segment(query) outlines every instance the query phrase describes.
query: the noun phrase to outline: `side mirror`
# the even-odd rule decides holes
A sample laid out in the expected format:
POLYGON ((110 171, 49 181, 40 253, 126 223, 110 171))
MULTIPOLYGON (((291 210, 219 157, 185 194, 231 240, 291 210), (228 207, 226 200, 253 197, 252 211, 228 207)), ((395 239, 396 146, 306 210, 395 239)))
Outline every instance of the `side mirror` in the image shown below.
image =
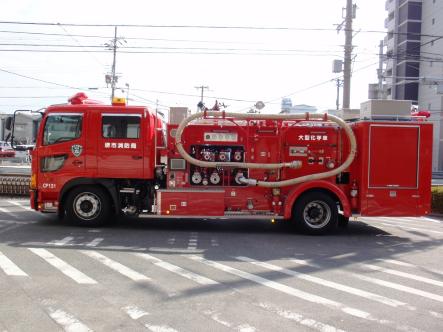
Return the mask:
POLYGON ((10 116, 6 118, 5 124, 5 128, 10 131, 11 131, 13 124, 13 117, 10 116))

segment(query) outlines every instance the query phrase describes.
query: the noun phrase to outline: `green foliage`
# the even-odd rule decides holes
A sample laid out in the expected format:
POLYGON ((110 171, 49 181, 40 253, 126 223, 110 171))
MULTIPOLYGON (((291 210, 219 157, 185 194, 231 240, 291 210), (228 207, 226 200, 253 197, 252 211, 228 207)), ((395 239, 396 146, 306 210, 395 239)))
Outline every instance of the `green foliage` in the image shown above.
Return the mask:
POLYGON ((436 187, 432 187, 432 202, 431 206, 432 208, 432 212, 437 213, 442 213, 443 215, 443 186, 434 186, 436 187))

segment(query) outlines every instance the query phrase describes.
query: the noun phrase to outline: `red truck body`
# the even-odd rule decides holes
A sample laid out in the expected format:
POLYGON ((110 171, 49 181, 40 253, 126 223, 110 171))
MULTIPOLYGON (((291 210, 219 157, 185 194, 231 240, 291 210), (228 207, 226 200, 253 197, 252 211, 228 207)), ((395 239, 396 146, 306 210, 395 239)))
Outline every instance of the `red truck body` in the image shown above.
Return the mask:
POLYGON ((418 118, 412 118, 407 121, 357 121, 349 124, 355 136, 357 153, 351 165, 337 175, 274 188, 246 185, 241 178, 250 178, 265 182, 274 182, 326 172, 342 164, 350 152, 349 138, 340 126, 324 120, 282 120, 249 118, 240 120, 230 117, 206 117, 187 125, 180 140, 184 148, 193 158, 210 162, 245 162, 263 164, 300 161, 301 168, 260 169, 241 167, 202 167, 186 161, 177 149, 175 138, 178 124, 164 124, 155 113, 143 107, 76 103, 48 107, 44 113, 32 159, 31 204, 36 211, 57 212, 82 224, 102 224, 111 212, 164 218, 179 217, 263 218, 292 220, 296 225, 301 217, 307 220, 302 227, 312 233, 323 233, 338 222, 353 215, 372 216, 421 216, 430 212, 432 143, 432 124, 418 118))

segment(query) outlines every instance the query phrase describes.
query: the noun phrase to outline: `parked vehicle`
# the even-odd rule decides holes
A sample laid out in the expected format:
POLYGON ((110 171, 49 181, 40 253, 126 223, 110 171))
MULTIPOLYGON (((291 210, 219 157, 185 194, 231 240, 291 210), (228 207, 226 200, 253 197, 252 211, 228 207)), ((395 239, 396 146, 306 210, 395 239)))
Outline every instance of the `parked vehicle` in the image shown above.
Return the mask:
POLYGON ((0 158, 11 158, 15 157, 16 154, 14 149, 12 148, 10 142, 0 141, 0 158))

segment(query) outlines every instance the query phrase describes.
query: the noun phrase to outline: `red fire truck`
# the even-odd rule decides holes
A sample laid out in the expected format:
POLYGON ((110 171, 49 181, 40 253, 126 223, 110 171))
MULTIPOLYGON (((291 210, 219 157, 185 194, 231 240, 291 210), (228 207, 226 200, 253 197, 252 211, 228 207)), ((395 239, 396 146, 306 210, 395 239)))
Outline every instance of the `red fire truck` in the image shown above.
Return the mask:
POLYGON ((181 109, 171 110, 173 120, 165 123, 157 113, 140 106, 127 106, 121 100, 109 105, 97 103, 80 94, 70 99, 69 104, 49 106, 44 112, 32 158, 32 171, 30 191, 32 209, 43 212, 55 212, 79 225, 96 226, 108 222, 116 213, 150 218, 202 218, 286 220, 301 230, 313 234, 322 234, 331 230, 338 224, 345 225, 351 216, 421 216, 430 212, 432 141, 432 125, 421 118, 345 121, 328 114, 282 114, 274 115, 234 113, 205 109, 191 116, 181 109))

